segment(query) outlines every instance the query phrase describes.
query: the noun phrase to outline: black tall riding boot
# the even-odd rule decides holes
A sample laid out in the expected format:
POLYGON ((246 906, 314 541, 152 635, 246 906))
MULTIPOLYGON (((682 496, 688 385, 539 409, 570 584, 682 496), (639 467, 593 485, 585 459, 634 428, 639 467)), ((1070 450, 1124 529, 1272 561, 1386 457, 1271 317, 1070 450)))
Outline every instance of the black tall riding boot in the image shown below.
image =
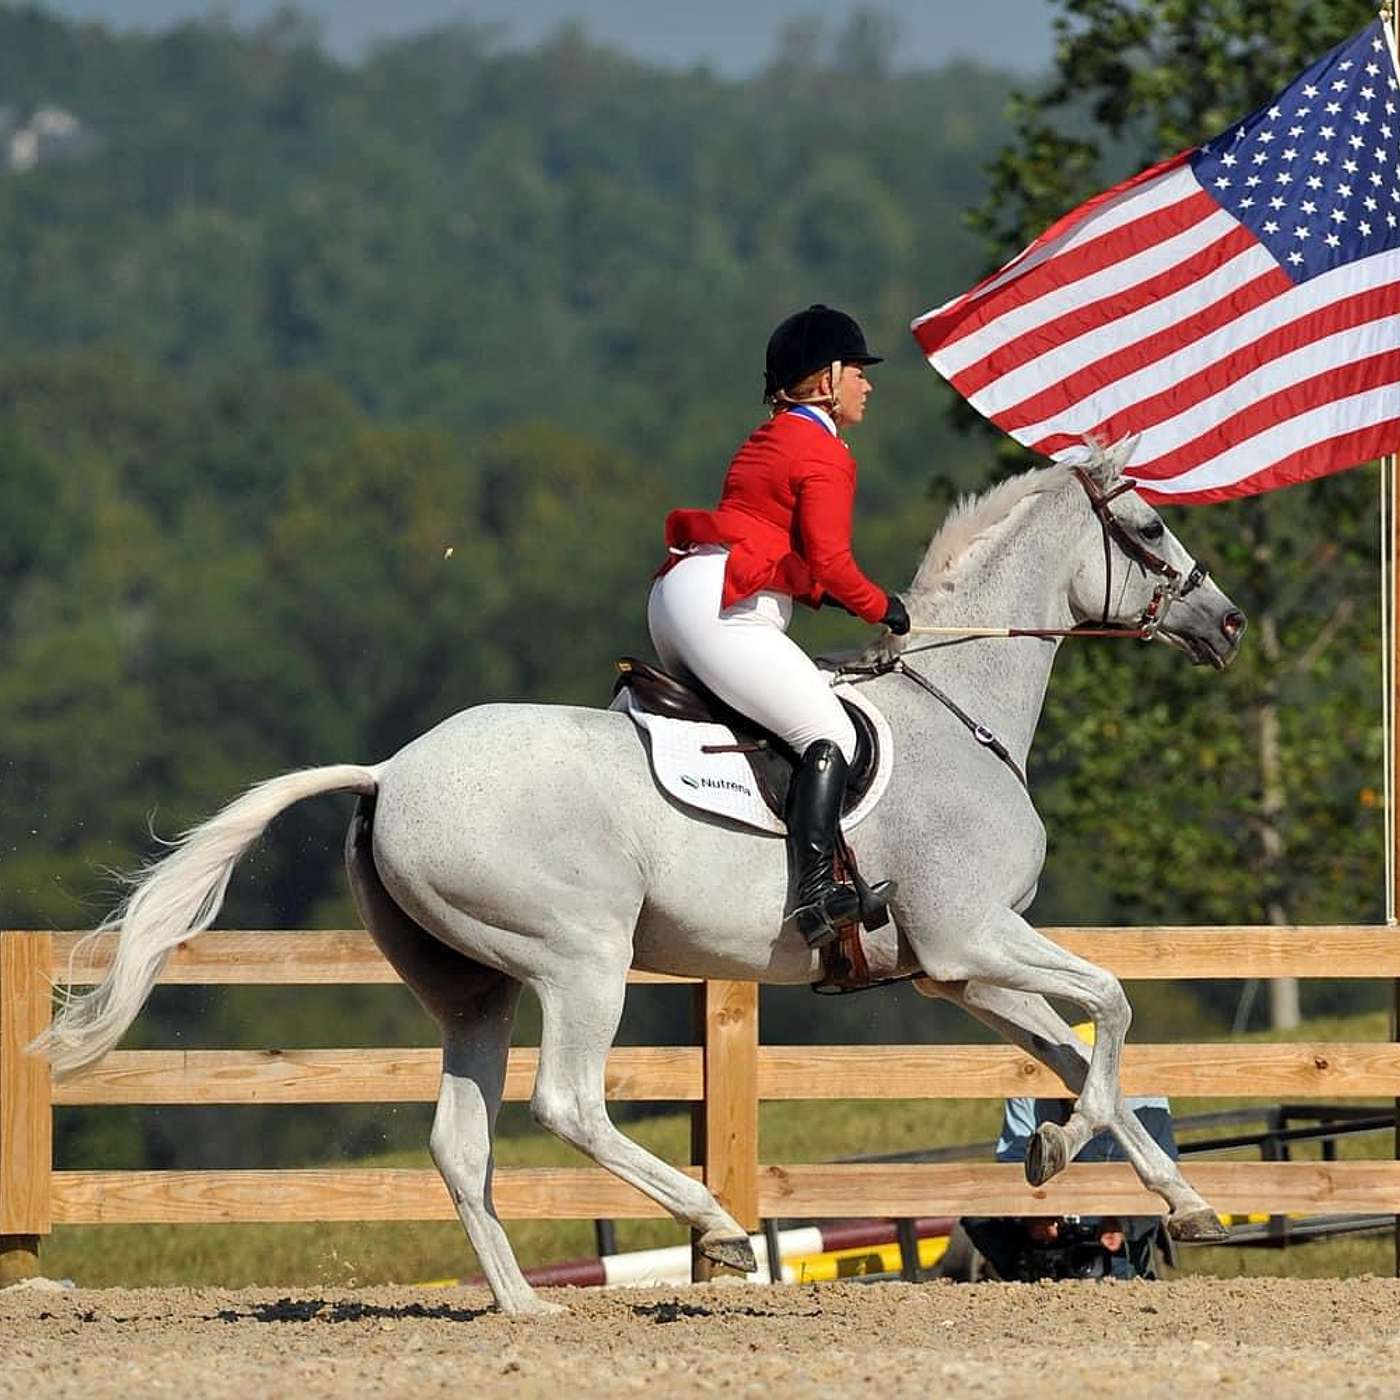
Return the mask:
POLYGON ((810 948, 821 947, 836 937, 840 925, 863 917, 866 923, 879 916, 893 891, 893 884, 884 883, 867 892, 867 902, 863 911, 859 892, 851 885, 836 882, 833 871, 837 829, 846 787, 847 763, 837 744, 829 740, 819 740, 809 745, 793 778, 787 806, 787 843, 790 866, 790 889, 786 922, 796 927, 810 948))

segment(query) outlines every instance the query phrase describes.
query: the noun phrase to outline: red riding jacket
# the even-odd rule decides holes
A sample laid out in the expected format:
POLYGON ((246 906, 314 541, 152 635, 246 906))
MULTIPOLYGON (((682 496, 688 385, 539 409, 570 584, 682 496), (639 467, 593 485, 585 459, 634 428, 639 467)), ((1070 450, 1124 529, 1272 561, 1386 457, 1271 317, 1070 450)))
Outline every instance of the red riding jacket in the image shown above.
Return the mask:
MULTIPOLYGON (((666 519, 666 544, 673 552, 704 544, 720 544, 729 548, 722 602, 725 608, 762 590, 780 591, 814 608, 828 594, 866 622, 878 623, 887 613, 887 594, 862 573, 852 555, 851 526, 857 475, 856 462, 845 444, 806 414, 787 411, 765 422, 742 444, 729 466, 719 504, 714 511, 674 510, 666 519)), ((674 552, 660 571, 665 573, 680 557, 674 552)))

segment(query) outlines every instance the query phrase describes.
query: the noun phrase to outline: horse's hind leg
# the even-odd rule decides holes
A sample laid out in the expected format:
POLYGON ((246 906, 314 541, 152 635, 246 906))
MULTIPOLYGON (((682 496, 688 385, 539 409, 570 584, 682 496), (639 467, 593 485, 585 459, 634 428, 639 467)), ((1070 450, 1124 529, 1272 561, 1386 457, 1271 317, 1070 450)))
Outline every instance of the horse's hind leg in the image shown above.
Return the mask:
POLYGON ((442 1080, 430 1137, 430 1150, 500 1308, 508 1314, 538 1314, 566 1311, 559 1305, 541 1301, 521 1273, 508 1239, 494 1209, 490 1190, 493 1167, 492 1137, 503 1090, 510 1034, 521 985, 500 974, 490 974, 490 981, 475 988, 476 994, 465 1014, 445 1031, 442 1080))
MULTIPOLYGON (((1081 1091, 1091 1056, 1072 1029, 1043 997, 975 981, 966 983, 934 984, 940 995, 964 1007, 971 1015, 1054 1070, 1072 1091, 1081 1091)), ((1121 1111, 1109 1126, 1144 1185, 1162 1197, 1170 1209, 1169 1230, 1178 1239, 1221 1239, 1227 1234, 1211 1206, 1183 1178, 1178 1166, 1130 1109, 1120 1104, 1121 1111)))
POLYGON ((531 1108, 538 1122, 662 1205, 674 1218, 700 1232, 699 1250, 714 1261, 750 1273, 757 1267, 747 1232, 721 1208, 708 1189, 631 1141, 614 1126, 607 1112, 604 1088, 605 1059, 620 1020, 625 994, 626 967, 578 972, 585 965, 581 959, 572 963, 569 978, 534 984, 542 1007, 542 1032, 538 1074, 531 1108))
POLYGON ((347 838, 347 862, 352 889, 363 921, 380 948, 443 1031, 443 1071, 429 1147, 500 1309, 516 1315, 564 1311, 558 1305, 541 1302, 522 1274, 491 1200, 492 1136, 502 1096, 511 1030, 521 987, 515 980, 453 951, 426 932, 393 901, 375 871, 370 848, 370 804, 361 803, 347 838))
POLYGON ((1118 1076, 1122 1049, 1132 1012, 1119 981, 1108 972, 1071 953, 1045 937, 1008 907, 993 908, 955 947, 919 953, 925 969, 934 981, 963 982, 974 981, 1029 994, 1061 998, 1083 1008, 1094 1024, 1095 1038, 1079 1097, 1069 1123, 1056 1132, 1037 1133, 1027 1157, 1027 1176, 1035 1185, 1061 1171, 1090 1138, 1116 1121, 1122 1105, 1118 1076))

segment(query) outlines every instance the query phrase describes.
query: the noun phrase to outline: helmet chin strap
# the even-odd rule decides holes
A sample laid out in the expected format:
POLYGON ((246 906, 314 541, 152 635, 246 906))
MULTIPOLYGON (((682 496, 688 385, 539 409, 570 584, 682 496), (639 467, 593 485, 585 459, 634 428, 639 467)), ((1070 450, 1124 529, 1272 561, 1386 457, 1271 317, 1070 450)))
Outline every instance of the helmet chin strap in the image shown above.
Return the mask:
POLYGON ((771 397, 775 413, 787 407, 803 405, 810 405, 825 408, 836 422, 840 421, 838 389, 844 364, 838 360, 832 362, 829 368, 831 387, 830 391, 824 394, 819 392, 802 397, 794 397, 785 390, 779 390, 771 397))

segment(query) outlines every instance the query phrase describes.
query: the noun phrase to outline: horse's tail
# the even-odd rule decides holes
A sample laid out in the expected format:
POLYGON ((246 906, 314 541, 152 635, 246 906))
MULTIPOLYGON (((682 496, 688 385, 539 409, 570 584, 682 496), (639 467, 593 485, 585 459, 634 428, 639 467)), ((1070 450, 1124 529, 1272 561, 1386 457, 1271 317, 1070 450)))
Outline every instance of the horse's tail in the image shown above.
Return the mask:
POLYGON ((377 769, 355 765, 339 765, 292 772, 257 784, 204 823, 181 836, 167 855, 145 868, 135 880, 131 894, 95 933, 118 932, 112 965, 101 982, 85 995, 68 995, 49 1028, 30 1045, 30 1051, 47 1055, 58 1078, 68 1078, 95 1063, 117 1043, 144 1003, 170 952, 181 942, 209 927, 220 909, 233 868, 246 849, 283 810, 306 797, 347 789, 368 795, 378 790, 377 769))

